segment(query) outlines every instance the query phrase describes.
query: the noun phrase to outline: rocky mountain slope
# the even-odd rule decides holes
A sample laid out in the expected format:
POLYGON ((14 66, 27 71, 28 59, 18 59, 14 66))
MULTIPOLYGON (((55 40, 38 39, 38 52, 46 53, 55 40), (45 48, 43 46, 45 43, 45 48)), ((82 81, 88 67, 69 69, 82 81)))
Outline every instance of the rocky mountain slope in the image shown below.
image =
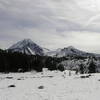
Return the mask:
POLYGON ((13 45, 7 50, 9 50, 13 52, 19 52, 24 53, 30 55, 37 55, 35 54, 40 55, 44 55, 44 51, 43 48, 38 45, 31 40, 29 39, 25 39, 21 41, 20 41, 13 45))

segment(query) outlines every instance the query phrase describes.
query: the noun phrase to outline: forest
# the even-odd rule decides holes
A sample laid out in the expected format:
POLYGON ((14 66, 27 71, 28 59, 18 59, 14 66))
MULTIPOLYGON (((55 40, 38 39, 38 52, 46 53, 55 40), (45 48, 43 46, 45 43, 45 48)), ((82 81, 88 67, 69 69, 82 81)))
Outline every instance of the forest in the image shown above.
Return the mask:
MULTIPOLYGON (((48 70, 58 70, 63 71, 65 70, 65 66, 62 64, 60 63, 63 61, 71 59, 70 60, 76 59, 79 60, 81 59, 82 60, 86 59, 86 57, 82 57, 78 56, 80 57, 76 56, 78 57, 73 56, 63 57, 58 58, 56 57, 43 56, 35 55, 28 55, 16 52, 12 52, 4 50, 1 50, 0 48, 0 72, 8 73, 11 72, 25 72, 34 70, 38 72, 41 72, 43 68, 48 68, 48 70)), ((96 65, 93 61, 92 59, 90 63, 89 62, 88 71, 88 73, 95 73, 96 71, 96 65)), ((87 67, 82 64, 80 64, 79 67, 80 74, 81 72, 83 75, 84 71, 85 70, 88 68, 86 68, 84 67, 87 67)))

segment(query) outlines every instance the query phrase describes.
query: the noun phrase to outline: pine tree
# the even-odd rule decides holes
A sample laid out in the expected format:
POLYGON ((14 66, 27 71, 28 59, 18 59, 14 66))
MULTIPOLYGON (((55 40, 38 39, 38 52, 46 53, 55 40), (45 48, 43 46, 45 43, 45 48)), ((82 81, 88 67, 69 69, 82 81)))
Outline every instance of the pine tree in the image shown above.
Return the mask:
POLYGON ((80 64, 80 73, 83 74, 84 74, 84 65, 82 64, 80 64))
POLYGON ((64 71, 65 68, 64 67, 62 64, 59 64, 57 68, 58 70, 63 71, 64 71))
POLYGON ((89 68, 88 66, 89 73, 96 73, 96 65, 93 58, 89 58, 91 59, 90 61, 89 68))

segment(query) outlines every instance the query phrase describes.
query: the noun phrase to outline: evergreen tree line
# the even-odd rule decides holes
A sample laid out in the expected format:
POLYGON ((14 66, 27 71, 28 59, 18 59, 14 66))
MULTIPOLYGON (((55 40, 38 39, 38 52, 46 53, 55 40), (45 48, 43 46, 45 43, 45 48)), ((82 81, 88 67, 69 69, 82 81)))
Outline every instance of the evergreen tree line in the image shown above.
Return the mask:
MULTIPOLYGON (((83 57, 79 57, 81 56, 77 57, 79 56, 75 57, 64 57, 59 58, 53 57, 44 56, 34 55, 28 55, 16 52, 13 53, 13 52, 8 51, 0 50, 0 72, 6 72, 4 73, 13 72, 17 72, 21 71, 23 72, 35 70, 36 71, 41 72, 43 68, 48 68, 50 70, 57 70, 64 71, 65 69, 63 65, 61 64, 60 63, 65 60, 68 60, 70 58, 70 60, 75 59, 83 59, 83 60, 87 58, 83 57)), ((93 73, 97 72, 96 69, 96 65, 93 60, 92 58, 89 62, 88 67, 88 68, 82 64, 80 64, 80 73, 82 74, 86 72, 86 70, 88 70, 87 72, 89 73, 93 73)))
POLYGON ((9 51, 6 51, 0 50, 0 72, 4 72, 6 73, 11 72, 15 72, 24 71, 22 72, 30 71, 34 70, 39 72, 43 70, 41 69, 45 67, 48 68, 50 70, 56 70, 58 69, 57 64, 64 60, 66 58, 61 57, 63 58, 49 57, 45 56, 33 55, 28 55, 16 52, 13 53, 9 51))

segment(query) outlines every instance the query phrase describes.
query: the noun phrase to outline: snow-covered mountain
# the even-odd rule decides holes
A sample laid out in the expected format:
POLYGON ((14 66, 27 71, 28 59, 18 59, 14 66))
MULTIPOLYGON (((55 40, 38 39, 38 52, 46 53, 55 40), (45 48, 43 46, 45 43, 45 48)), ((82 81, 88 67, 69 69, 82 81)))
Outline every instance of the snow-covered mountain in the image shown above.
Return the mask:
POLYGON ((60 57, 69 56, 85 56, 96 55, 92 53, 88 53, 77 49, 72 46, 69 46, 69 47, 61 49, 56 49, 58 50, 52 51, 47 53, 48 56, 60 57))
POLYGON ((35 43, 30 39, 25 39, 21 41, 20 41, 13 45, 7 50, 9 50, 13 52, 19 52, 24 53, 30 55, 37 55, 35 54, 40 55, 44 55, 44 49, 35 43))
POLYGON ((67 47, 62 49, 60 48, 56 50, 52 51, 46 48, 42 48, 42 47, 35 43, 30 39, 25 39, 21 41, 20 41, 13 45, 7 50, 9 50, 13 52, 19 52, 24 53, 30 55, 37 55, 35 54, 39 55, 43 56, 43 55, 55 57, 59 57, 72 56, 92 56, 90 55, 94 56, 92 55, 99 56, 100 58, 100 55, 86 52, 82 51, 77 49, 72 46, 67 47))

